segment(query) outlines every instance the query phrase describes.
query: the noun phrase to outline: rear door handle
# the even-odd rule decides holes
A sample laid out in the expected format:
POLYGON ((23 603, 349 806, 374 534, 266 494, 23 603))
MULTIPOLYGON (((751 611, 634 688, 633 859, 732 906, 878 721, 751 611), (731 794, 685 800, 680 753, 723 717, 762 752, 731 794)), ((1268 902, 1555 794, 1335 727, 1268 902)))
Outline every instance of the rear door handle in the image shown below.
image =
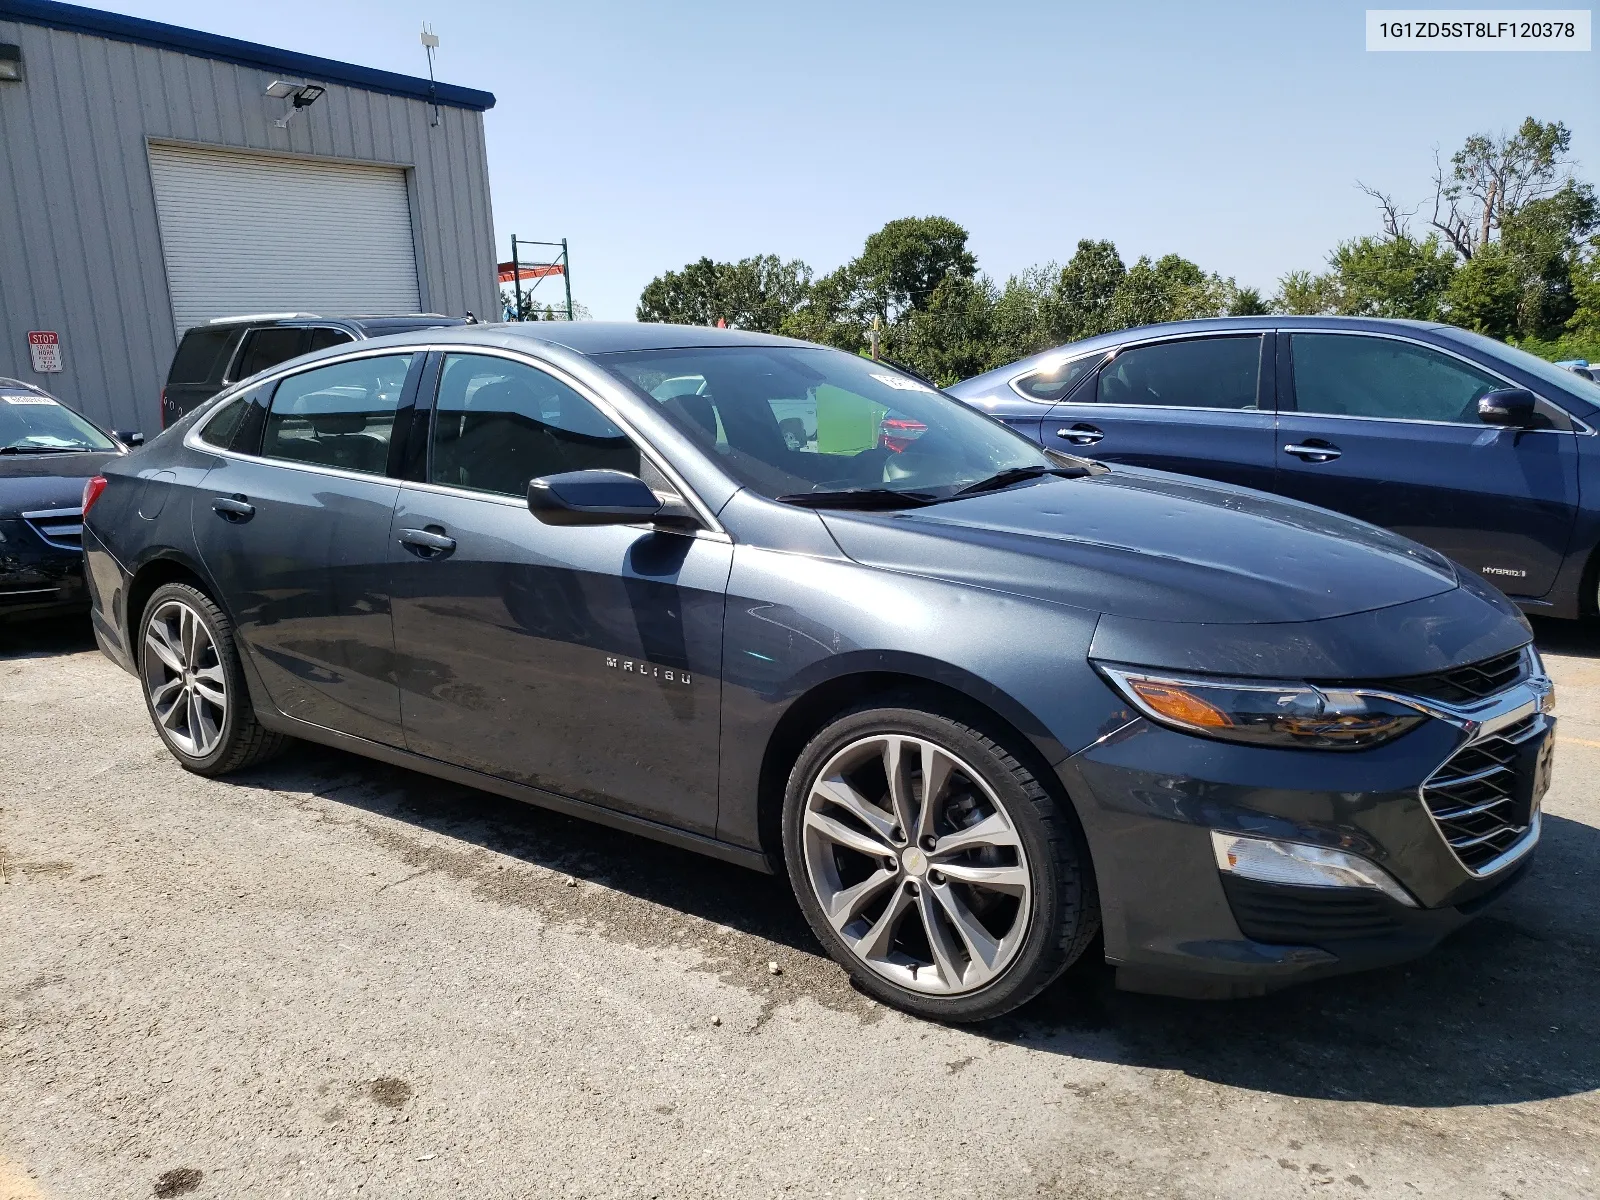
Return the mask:
POLYGON ((406 528, 401 530, 399 541, 415 554, 424 559, 430 559, 447 555, 457 547, 454 539, 445 535, 439 527, 432 527, 427 529, 416 529, 406 528))
POLYGON ((241 495, 230 497, 214 497, 212 503, 213 511, 223 519, 235 524, 241 524, 251 519, 255 514, 255 507, 246 501, 245 497, 241 495))
POLYGON ((1313 441, 1303 444, 1293 443, 1283 446, 1285 452, 1296 456, 1309 463, 1321 463, 1331 461, 1340 457, 1342 452, 1335 446, 1330 443, 1313 441))
POLYGON ((1085 446, 1092 445, 1102 440, 1105 435, 1103 431, 1089 423, 1078 423, 1070 427, 1059 428, 1056 432, 1057 437, 1077 445, 1085 446))

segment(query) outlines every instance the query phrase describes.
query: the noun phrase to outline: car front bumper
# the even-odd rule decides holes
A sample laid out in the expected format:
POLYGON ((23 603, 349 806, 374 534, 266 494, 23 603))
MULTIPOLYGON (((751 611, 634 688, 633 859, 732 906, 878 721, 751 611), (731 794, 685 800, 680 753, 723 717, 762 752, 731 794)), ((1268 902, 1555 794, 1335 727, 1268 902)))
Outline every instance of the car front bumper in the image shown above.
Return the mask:
POLYGON ((1446 840, 1464 840, 1458 828, 1435 815, 1456 810, 1441 803, 1436 784, 1451 765, 1506 736, 1520 739, 1536 755, 1553 739, 1549 681, 1537 676, 1468 710, 1449 710, 1388 745, 1357 753, 1271 750, 1188 736, 1139 717, 1060 764, 1060 775, 1083 820, 1099 884, 1108 960, 1118 968, 1118 984, 1130 990, 1203 997, 1253 995, 1314 978, 1396 963, 1419 956, 1507 892, 1525 873, 1539 838, 1538 798, 1530 786, 1525 828, 1487 862, 1446 840), (1384 869, 1417 903, 1412 908, 1369 888, 1284 886, 1220 871, 1212 842, 1212 830, 1351 853, 1384 869))
POLYGON ((82 550, 54 545, 43 540, 28 523, 20 519, 0 519, 0 621, 31 618, 88 611, 89 597, 85 582, 82 550))

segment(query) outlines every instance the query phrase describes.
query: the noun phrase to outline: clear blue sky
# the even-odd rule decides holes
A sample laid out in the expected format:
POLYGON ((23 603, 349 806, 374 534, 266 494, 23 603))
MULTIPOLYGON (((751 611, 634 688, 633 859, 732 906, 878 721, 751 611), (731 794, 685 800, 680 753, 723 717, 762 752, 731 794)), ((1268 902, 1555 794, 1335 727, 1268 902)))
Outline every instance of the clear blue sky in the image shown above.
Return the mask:
POLYGON ((566 5, 458 0, 289 0, 227 5, 198 0, 101 0, 114 10, 400 72, 426 74, 417 29, 427 19, 441 38, 439 78, 495 92, 499 105, 486 116, 498 250, 505 256, 509 235, 571 240, 575 296, 601 318, 631 318, 640 288, 654 275, 702 255, 728 260, 770 251, 826 271, 854 256, 866 235, 895 216, 943 214, 965 225, 982 268, 999 278, 1035 263, 1069 257, 1079 237, 1111 237, 1127 259, 1175 251, 1268 293, 1285 269, 1318 266, 1337 239, 1374 230, 1377 217, 1357 178, 1418 204, 1428 199, 1433 146, 1449 154, 1469 132, 1514 127, 1526 114, 1568 123, 1585 178, 1600 180, 1600 54, 1366 53, 1363 4, 973 2, 641 3, 601 0, 566 5))

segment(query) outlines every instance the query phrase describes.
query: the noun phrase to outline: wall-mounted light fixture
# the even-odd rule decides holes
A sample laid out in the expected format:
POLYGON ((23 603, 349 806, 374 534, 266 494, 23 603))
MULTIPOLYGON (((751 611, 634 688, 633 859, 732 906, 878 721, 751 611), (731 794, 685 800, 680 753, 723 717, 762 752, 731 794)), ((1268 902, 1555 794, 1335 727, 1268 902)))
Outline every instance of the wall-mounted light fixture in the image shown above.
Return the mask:
POLYGON ((0 43, 0 82, 17 82, 23 80, 22 58, 20 45, 0 43))
POLYGON ((275 80, 267 87, 266 94, 269 98, 283 99, 287 98, 291 99, 291 107, 274 124, 279 128, 287 128, 290 118, 299 110, 310 106, 325 93, 326 87, 314 84, 296 84, 281 80, 275 80))

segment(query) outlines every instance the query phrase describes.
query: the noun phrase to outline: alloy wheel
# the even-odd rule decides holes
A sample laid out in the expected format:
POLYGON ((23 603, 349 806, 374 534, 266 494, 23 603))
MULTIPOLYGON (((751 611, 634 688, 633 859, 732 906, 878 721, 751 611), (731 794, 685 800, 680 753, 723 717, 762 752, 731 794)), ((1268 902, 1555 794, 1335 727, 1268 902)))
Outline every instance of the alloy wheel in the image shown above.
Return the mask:
POLYGON ((165 736, 179 751, 192 758, 203 758, 212 753, 221 740, 229 702, 226 675, 212 635, 197 611, 181 600, 166 600, 145 621, 143 678, 155 716, 165 736))
POLYGON ((1034 889, 1026 853, 1010 813, 977 771, 937 742, 907 734, 881 734, 855 741, 834 754, 812 780, 803 811, 803 852, 806 874, 824 916, 855 958, 877 975, 917 992, 946 995, 970 993, 992 982, 1016 957, 1026 936, 1034 889))

